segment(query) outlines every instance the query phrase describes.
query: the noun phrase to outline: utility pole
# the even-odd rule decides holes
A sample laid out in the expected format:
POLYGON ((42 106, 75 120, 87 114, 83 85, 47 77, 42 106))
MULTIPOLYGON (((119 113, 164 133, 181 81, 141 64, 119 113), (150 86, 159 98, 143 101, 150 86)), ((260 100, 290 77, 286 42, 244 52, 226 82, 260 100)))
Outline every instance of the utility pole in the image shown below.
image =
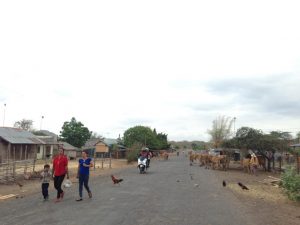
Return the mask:
POLYGON ((4 104, 4 108, 3 121, 3 128, 5 124, 5 117, 6 107, 6 103, 4 104))
POLYGON ((40 126, 40 130, 42 130, 42 125, 44 117, 43 115, 41 118, 40 126))
POLYGON ((234 138, 236 135, 235 127, 236 117, 233 118, 234 132, 234 138))

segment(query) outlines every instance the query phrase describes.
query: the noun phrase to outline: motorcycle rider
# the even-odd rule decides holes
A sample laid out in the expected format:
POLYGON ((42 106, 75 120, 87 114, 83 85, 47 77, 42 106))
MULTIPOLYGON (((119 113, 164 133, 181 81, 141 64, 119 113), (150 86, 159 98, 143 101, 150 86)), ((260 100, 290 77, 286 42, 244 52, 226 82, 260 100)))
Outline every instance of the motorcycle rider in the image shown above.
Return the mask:
POLYGON ((140 157, 142 161, 145 157, 147 159, 147 163, 146 164, 148 169, 150 167, 150 163, 151 153, 148 148, 145 148, 144 150, 143 148, 139 155, 139 159, 140 157))

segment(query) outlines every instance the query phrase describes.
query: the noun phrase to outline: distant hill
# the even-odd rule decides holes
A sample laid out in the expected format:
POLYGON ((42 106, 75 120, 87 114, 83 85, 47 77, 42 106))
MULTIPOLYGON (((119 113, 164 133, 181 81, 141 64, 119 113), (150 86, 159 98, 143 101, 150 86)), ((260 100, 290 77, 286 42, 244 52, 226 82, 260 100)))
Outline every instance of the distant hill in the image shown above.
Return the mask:
POLYGON ((188 141, 182 140, 184 141, 170 141, 169 143, 176 149, 188 149, 201 150, 208 149, 210 145, 210 143, 202 141, 188 141))

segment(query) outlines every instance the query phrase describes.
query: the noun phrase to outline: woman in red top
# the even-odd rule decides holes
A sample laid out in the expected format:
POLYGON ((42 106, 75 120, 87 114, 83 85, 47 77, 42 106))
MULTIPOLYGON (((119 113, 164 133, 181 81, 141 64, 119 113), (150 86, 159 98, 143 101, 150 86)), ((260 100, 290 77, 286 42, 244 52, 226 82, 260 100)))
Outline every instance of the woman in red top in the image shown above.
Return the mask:
POLYGON ((62 147, 59 147, 59 154, 54 158, 53 163, 53 174, 52 172, 54 179, 54 186, 57 191, 57 197, 56 202, 59 202, 62 198, 63 200, 64 193, 61 187, 64 179, 65 175, 67 175, 67 179, 69 179, 68 170, 68 160, 66 156, 64 155, 64 151, 62 147))

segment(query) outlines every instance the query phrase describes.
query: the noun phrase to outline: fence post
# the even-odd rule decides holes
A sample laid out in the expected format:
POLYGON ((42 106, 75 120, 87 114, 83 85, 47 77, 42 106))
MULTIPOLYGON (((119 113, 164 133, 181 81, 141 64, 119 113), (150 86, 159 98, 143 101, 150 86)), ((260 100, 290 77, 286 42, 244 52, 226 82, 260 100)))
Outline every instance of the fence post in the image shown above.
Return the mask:
POLYGON ((13 179, 16 180, 16 163, 14 160, 13 165, 13 179))
POLYGON ((96 156, 97 158, 96 148, 94 151, 94 172, 96 169, 96 156))
POLYGON ((24 169, 24 174, 28 173, 27 172, 27 160, 24 160, 25 164, 24 169))
POLYGON ((109 164, 109 168, 113 168, 111 166, 111 158, 112 156, 110 151, 110 157, 109 164))
POLYGON ((282 157, 280 155, 279 162, 279 170, 281 173, 282 165, 282 157))
POLYGON ((33 159, 33 172, 35 172, 35 169, 36 159, 33 159))
POLYGON ((297 163, 297 172, 299 175, 300 169, 300 165, 299 154, 298 151, 296 155, 297 157, 297 161, 296 159, 297 163))
POLYGON ((104 166, 104 153, 102 153, 102 165, 101 167, 103 170, 104 166))

